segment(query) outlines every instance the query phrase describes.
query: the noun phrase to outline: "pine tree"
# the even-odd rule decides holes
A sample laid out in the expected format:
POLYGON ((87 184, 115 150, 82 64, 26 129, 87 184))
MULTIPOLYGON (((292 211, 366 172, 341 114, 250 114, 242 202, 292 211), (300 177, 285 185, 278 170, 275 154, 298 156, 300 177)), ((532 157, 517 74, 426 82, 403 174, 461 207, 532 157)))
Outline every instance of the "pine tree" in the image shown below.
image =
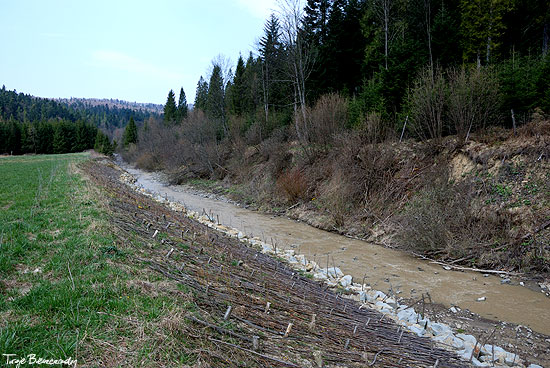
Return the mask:
POLYGON ((21 150, 21 128, 19 124, 15 120, 11 119, 8 130, 8 137, 6 147, 6 152, 12 154, 20 154, 21 150))
POLYGON ((187 118, 188 112, 187 102, 185 94, 183 87, 180 90, 178 106, 177 107, 177 114, 178 120, 177 118, 178 123, 180 123, 185 119, 187 118))
POLYGON ((123 146, 126 148, 130 144, 136 144, 137 142, 137 128, 134 120, 133 117, 131 117, 125 129, 123 136, 123 146))
POLYGON ((280 41, 281 35, 281 29, 278 18, 273 13, 264 26, 264 35, 259 41, 260 48, 259 50, 261 58, 262 76, 262 85, 265 120, 268 120, 270 106, 280 102, 280 94, 275 85, 275 81, 284 79, 281 73, 283 62, 283 48, 280 41))
POLYGON ((216 118, 222 118, 224 115, 224 83, 221 68, 219 65, 214 65, 212 73, 210 79, 207 97, 206 106, 206 111, 211 117, 216 118))
POLYGON ((53 146, 53 153, 57 154, 66 153, 70 151, 70 147, 71 143, 68 139, 68 130, 65 122, 60 122, 54 127, 53 146))
POLYGON ((237 115, 241 115, 243 112, 244 86, 244 77, 243 77, 245 69, 244 60, 240 54, 238 59, 235 74, 230 88, 228 88, 229 92, 227 97, 229 105, 229 109, 231 113, 237 115))
POLYGON ((114 150, 106 134, 105 134, 100 130, 98 128, 97 132, 94 146, 94 150, 98 152, 109 156, 113 154, 114 150))
POLYGON ((196 95, 195 99, 194 108, 197 109, 206 110, 208 91, 208 83, 204 80, 202 76, 201 76, 197 84, 196 95))
POLYGON ((169 124, 172 124, 176 122, 177 114, 177 109, 175 101, 175 95, 173 91, 174 90, 170 90, 168 94, 167 101, 164 107, 164 121, 169 124))
POLYGON ((326 0, 308 0, 304 10, 305 14, 304 21, 304 30, 306 34, 307 42, 311 42, 315 44, 323 44, 326 38, 328 30, 327 25, 332 1, 326 0))

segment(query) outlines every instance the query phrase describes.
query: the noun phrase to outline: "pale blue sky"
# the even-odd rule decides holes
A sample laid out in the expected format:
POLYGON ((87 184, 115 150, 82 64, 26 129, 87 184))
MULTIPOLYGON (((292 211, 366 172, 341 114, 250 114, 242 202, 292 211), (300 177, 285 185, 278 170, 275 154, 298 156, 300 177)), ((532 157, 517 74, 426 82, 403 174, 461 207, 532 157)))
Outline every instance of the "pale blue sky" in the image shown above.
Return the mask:
POLYGON ((6 88, 42 97, 81 97, 116 98, 130 101, 164 103, 170 88, 178 94, 183 85, 189 104, 194 101, 196 83, 201 75, 206 76, 212 59, 221 53, 235 64, 240 51, 245 58, 250 51, 255 51, 266 18, 276 7, 276 0, 154 0, 150 1, 92 0, 0 0, 0 85, 5 84, 6 88))

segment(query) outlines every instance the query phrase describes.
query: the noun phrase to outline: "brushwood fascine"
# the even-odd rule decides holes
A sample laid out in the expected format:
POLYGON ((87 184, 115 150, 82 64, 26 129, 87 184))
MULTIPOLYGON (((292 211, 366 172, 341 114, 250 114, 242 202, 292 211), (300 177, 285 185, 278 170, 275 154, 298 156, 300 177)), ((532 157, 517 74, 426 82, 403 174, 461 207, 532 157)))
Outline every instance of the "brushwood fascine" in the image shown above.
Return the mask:
MULTIPOLYGON (((346 275, 337 267, 321 267, 314 261, 308 260, 303 254, 296 254, 294 250, 278 249, 275 245, 266 243, 257 237, 249 237, 238 229, 219 224, 213 217, 190 210, 180 203, 172 201, 157 193, 150 192, 138 184, 136 178, 124 171, 120 176, 120 180, 130 186, 135 190, 169 207, 174 211, 181 212, 190 218, 227 235, 238 239, 247 245, 255 247, 263 253, 283 259, 295 269, 299 271, 310 273, 314 279, 322 281, 332 288, 340 288, 346 291, 343 296, 361 302, 360 308, 371 308, 383 313, 385 317, 404 327, 409 331, 419 336, 432 338, 439 347, 455 353, 466 361, 470 361, 473 366, 482 367, 512 367, 525 368, 524 360, 514 353, 509 352, 499 346, 487 344, 481 345, 473 335, 453 332, 452 328, 445 324, 431 321, 412 307, 402 304, 393 296, 367 286, 354 282, 351 275, 346 275)), ((526 368, 543 368, 538 365, 532 364, 526 368)))

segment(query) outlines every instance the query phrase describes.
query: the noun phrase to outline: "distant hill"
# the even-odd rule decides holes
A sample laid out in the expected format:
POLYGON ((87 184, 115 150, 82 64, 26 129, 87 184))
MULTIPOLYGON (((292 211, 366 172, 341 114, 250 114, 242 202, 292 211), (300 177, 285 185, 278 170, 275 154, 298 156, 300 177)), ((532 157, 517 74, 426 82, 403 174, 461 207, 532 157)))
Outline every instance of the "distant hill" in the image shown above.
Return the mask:
POLYGON ((136 122, 144 121, 150 118, 160 118, 163 111, 163 105, 144 103, 131 102, 115 99, 91 99, 79 98, 53 99, 37 97, 16 91, 6 90, 4 85, 0 90, 0 121, 14 120, 18 122, 33 123, 52 120, 63 120, 73 122, 80 120, 87 122, 106 131, 112 131, 125 126, 132 116, 136 122))
POLYGON ((16 90, 10 91, 3 86, 0 90, 0 120, 8 120, 12 119, 21 122, 35 122, 53 119, 62 119, 74 122, 80 118, 79 114, 74 110, 65 105, 49 99, 41 98, 22 93, 18 93, 16 90))
POLYGON ((76 98, 73 97, 69 98, 58 98, 53 100, 78 109, 99 106, 107 106, 110 108, 123 108, 140 111, 138 110, 146 111, 158 114, 162 114, 163 110, 163 104, 144 103, 132 102, 116 99, 81 98, 76 98))
POLYGON ((159 105, 150 103, 140 103, 114 99, 80 98, 67 98, 63 99, 60 98, 52 100, 78 112, 81 117, 89 121, 93 124, 107 131, 111 131, 117 128, 124 127, 132 116, 136 122, 148 120, 150 117, 159 118, 163 111, 163 105, 159 105))

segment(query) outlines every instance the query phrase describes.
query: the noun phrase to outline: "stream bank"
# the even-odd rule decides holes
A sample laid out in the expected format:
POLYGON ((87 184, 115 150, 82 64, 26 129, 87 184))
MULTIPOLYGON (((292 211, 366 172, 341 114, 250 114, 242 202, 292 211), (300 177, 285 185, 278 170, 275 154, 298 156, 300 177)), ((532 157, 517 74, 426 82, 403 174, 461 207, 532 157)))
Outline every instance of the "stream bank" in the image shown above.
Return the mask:
POLYGON ((416 300, 426 292, 434 299, 427 308, 426 314, 431 314, 435 320, 442 320, 458 331, 478 332, 480 337, 492 329, 496 330, 495 337, 505 348, 531 355, 543 364, 550 364, 544 357, 550 343, 548 338, 549 320, 550 300, 542 294, 521 286, 508 284, 498 276, 486 276, 478 273, 449 271, 437 265, 411 257, 401 252, 320 230, 299 222, 247 210, 226 201, 210 198, 187 187, 166 185, 158 174, 144 172, 125 166, 126 170, 136 178, 138 185, 200 213, 206 213, 217 222, 239 229, 251 238, 255 236, 282 249, 295 250, 297 254, 303 254, 323 267, 328 262, 329 267, 339 267, 346 273, 352 275, 355 281, 395 295, 404 302, 416 300), (522 347, 521 339, 530 342, 522 347))

